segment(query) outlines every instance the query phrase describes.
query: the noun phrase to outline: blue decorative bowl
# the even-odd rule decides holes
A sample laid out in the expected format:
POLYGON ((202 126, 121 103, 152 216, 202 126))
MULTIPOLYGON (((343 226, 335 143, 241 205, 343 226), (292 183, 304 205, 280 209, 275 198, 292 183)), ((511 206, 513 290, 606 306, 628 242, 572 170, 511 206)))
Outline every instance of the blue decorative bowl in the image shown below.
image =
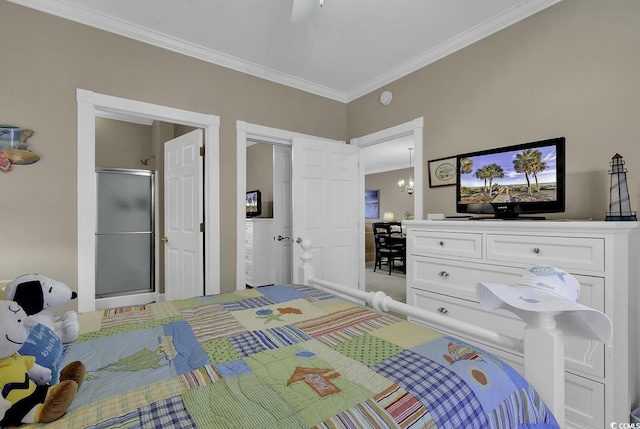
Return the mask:
POLYGON ((21 128, 7 125, 0 125, 0 149, 9 147, 10 148, 17 148, 20 142, 19 141, 22 129, 21 128))
POLYGON ((21 128, 12 126, 4 125, 0 125, 0 140, 19 140, 20 135, 22 130, 21 128))

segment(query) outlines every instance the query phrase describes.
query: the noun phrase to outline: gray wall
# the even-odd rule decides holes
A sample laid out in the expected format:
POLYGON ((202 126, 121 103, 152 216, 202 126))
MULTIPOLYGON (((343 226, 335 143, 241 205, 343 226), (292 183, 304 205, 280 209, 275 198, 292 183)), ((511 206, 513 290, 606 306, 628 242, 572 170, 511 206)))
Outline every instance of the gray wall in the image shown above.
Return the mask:
POLYGON ((152 142, 152 129, 151 125, 146 125, 101 118, 96 118, 95 124, 96 132, 95 142, 96 146, 95 159, 96 166, 120 168, 153 170, 156 163, 154 158, 149 161, 146 167, 139 161, 155 154, 152 142))
MULTIPOLYGON (((365 189, 379 190, 379 216, 381 217, 385 211, 393 211, 397 222, 402 220, 405 213, 410 212, 413 216, 414 208, 414 197, 409 195, 405 192, 401 192, 398 188, 397 184, 399 180, 404 179, 407 183, 409 176, 413 174, 413 168, 407 168, 405 169, 396 170, 380 173, 370 174, 365 176, 365 189)), ((366 223, 369 223, 382 220, 366 219, 366 223)))
MULTIPOLYGON (((33 129, 36 133, 29 141, 43 159, 30 166, 18 166, 10 173, 0 173, 2 204, 0 278, 11 278, 30 271, 47 274, 77 289, 76 160, 76 88, 220 116, 220 176, 227 179, 221 189, 221 282, 223 291, 234 289, 236 236, 235 219, 235 168, 236 120, 341 140, 365 135, 424 116, 425 160, 447 157, 458 153, 559 136, 567 137, 568 175, 567 212, 559 217, 603 219, 608 203, 608 161, 618 151, 628 163, 632 208, 637 209, 640 199, 640 130, 638 123, 640 92, 640 3, 636 0, 565 0, 555 6, 346 105, 5 2, 0 2, 0 40, 10 40, 11 61, 0 69, 0 80, 4 83, 0 111, 0 122, 33 129), (381 90, 392 90, 393 102, 385 107, 377 101, 381 90)), ((425 174, 424 212, 454 213, 453 187, 430 188, 425 174)))
POLYGON ((23 273, 38 272, 57 279, 77 290, 76 156, 77 136, 76 88, 208 114, 218 115, 221 119, 220 134, 220 177, 233 179, 222 181, 220 210, 221 220, 221 283, 223 291, 235 289, 236 207, 236 120, 345 141, 347 116, 345 104, 330 100, 128 39, 3 1, 0 5, 0 40, 7 41, 11 51, 11 64, 0 68, 0 81, 4 83, 0 107, 0 123, 34 129, 35 135, 29 140, 33 151, 41 155, 41 161, 29 166, 16 166, 11 173, 1 173, 2 204, 0 278, 13 278, 23 273))
POLYGON ((567 137, 567 212, 552 217, 603 219, 609 203, 609 160, 618 151, 627 161, 632 209, 640 208, 640 129, 638 125, 640 90, 640 2, 633 0, 564 0, 550 8, 359 99, 348 104, 348 138, 361 136, 420 117, 424 117, 424 213, 455 213, 455 187, 428 188, 426 161, 468 152, 560 136, 567 137), (380 105, 378 98, 383 89, 393 91, 393 102, 387 106, 380 105))

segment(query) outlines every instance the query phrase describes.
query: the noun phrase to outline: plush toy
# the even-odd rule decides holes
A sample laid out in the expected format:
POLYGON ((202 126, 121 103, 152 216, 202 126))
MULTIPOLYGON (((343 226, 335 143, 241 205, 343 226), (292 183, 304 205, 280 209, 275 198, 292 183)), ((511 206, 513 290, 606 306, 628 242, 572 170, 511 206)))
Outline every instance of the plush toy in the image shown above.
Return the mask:
POLYGON ((30 328, 37 323, 15 302, 11 301, 0 301, 0 388, 2 392, 0 399, 0 424, 3 428, 8 425, 18 425, 24 423, 50 422, 62 416, 72 403, 85 376, 85 367, 82 362, 76 361, 69 364, 62 369, 59 384, 51 385, 47 384, 52 376, 50 370, 35 363, 35 358, 31 356, 22 356, 17 353, 29 335, 30 328))
POLYGON ((7 284, 4 289, 4 299, 17 302, 25 311, 28 315, 32 316, 40 323, 50 328, 59 336, 63 343, 73 342, 78 337, 79 331, 78 314, 74 311, 68 311, 55 320, 51 309, 64 304, 77 297, 77 293, 72 291, 68 286, 61 282, 39 274, 27 274, 16 278, 7 284))

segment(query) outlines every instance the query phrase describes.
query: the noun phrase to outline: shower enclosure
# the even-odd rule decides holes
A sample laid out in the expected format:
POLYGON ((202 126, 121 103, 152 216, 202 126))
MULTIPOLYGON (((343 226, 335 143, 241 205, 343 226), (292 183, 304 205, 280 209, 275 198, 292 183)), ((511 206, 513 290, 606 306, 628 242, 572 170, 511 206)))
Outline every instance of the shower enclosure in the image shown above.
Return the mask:
POLYGON ((96 273, 96 298, 103 298, 140 293, 155 292, 155 222, 154 218, 155 198, 155 182, 154 171, 114 168, 96 167, 97 182, 96 273))

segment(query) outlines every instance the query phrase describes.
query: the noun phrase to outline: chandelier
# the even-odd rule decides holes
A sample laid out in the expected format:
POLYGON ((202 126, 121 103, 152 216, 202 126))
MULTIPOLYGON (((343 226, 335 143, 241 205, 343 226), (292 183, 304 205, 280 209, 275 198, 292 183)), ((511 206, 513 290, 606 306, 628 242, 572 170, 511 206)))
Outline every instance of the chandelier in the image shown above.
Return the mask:
MULTIPOLYGON (((408 195, 412 195, 414 192, 414 181, 412 177, 411 173, 407 182, 403 179, 398 182, 398 188, 399 188, 401 192, 407 192, 408 195)), ((412 152, 413 148, 408 148, 410 156, 410 159, 409 168, 412 168, 412 152)))

